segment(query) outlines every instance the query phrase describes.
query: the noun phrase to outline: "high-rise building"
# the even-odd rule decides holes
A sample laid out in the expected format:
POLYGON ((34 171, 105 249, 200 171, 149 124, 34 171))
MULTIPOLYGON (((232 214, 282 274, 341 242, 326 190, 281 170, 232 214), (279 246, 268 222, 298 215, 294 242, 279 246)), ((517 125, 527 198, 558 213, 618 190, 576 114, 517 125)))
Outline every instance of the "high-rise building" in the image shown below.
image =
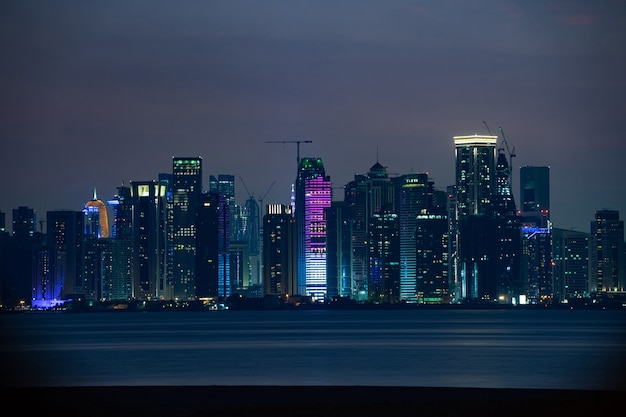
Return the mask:
POLYGON ((351 266, 353 299, 360 302, 367 301, 369 293, 368 287, 369 279, 369 254, 368 241, 370 234, 369 228, 371 219, 375 214, 385 212, 395 212, 394 202, 395 204, 395 188, 387 172, 387 168, 377 161, 369 170, 366 175, 356 174, 354 180, 345 185, 345 218, 352 223, 352 268, 351 266))
POLYGON ((298 290, 297 267, 297 251, 296 224, 289 205, 275 204, 269 204, 268 210, 263 219, 263 229, 264 263, 263 276, 264 294, 284 299, 291 295, 296 295, 298 290))
POLYGON ((590 234, 578 231, 555 228, 553 228, 553 240, 552 257, 554 264, 553 270, 555 299, 560 302, 576 299, 587 298, 590 296, 589 289, 589 250, 590 234))
MULTIPOLYGON (((520 168, 520 189, 521 209, 522 215, 528 215, 532 213, 548 220, 550 219, 550 183, 549 181, 550 167, 546 166, 524 166, 520 168)), ((545 221, 542 225, 545 226, 545 221)))
POLYGON ((624 221, 619 219, 619 211, 606 209, 595 211, 595 217, 591 224, 591 250, 590 255, 591 293, 599 295, 607 293, 626 291, 626 255, 624 247, 624 221))
POLYGON ((85 214, 85 235, 95 236, 97 238, 109 238, 109 227, 107 207, 103 201, 97 198, 96 188, 94 186, 93 198, 86 202, 83 211, 85 214))
POLYGON ((433 194, 433 184, 428 178, 428 173, 412 173, 392 179, 395 185, 396 208, 398 213, 400 248, 400 301, 412 303, 417 303, 417 257, 416 232, 418 215, 423 215, 430 211, 433 194))
POLYGON ((133 292, 133 283, 132 279, 133 273, 132 265, 133 259, 133 233, 132 222, 133 206, 130 188, 122 184, 117 190, 117 194, 108 201, 108 205, 112 207, 113 221, 111 231, 112 240, 111 244, 112 262, 110 279, 103 284, 108 294, 104 297, 109 300, 128 300, 132 298, 133 292))
POLYGON ((415 289, 417 302, 427 304, 438 304, 449 303, 448 235, 448 220, 444 210, 433 209, 416 215, 414 244, 416 249, 415 268, 416 282, 415 289))
POLYGON ((325 175, 324 167, 321 158, 302 158, 299 163, 299 169, 296 181, 295 192, 295 213, 298 243, 298 295, 310 296, 314 300, 324 300, 327 295, 326 272, 326 228, 324 214, 325 208, 330 207, 332 198, 332 185, 329 177, 325 175))
POLYGON ((202 192, 202 157, 173 157, 172 210, 172 245, 173 249, 172 260, 172 275, 173 297, 182 300, 193 299, 195 295, 195 213, 199 205, 202 192))
POLYGON ((368 242, 368 259, 369 263, 368 280, 368 300, 377 303, 400 303, 400 246, 399 223, 397 214, 390 211, 382 210, 373 214, 370 218, 368 242))
POLYGON ((12 236, 18 238, 23 238, 32 237, 36 230, 36 214, 34 209, 25 206, 21 206, 12 211, 13 215, 12 220, 12 236))
POLYGON ((520 170, 520 191, 521 207, 520 222, 522 226, 522 244, 521 275, 526 287, 528 301, 533 304, 542 303, 550 303, 555 301, 555 292, 556 288, 554 284, 552 255, 553 247, 552 225, 550 221, 550 190, 549 179, 550 169, 546 166, 522 166, 520 170))
POLYGON ((470 135, 470 136, 454 136, 455 151, 456 193, 456 206, 455 213, 457 226, 456 239, 456 245, 457 253, 453 256, 458 258, 453 287, 460 287, 460 299, 467 301, 491 301, 497 296, 493 283, 489 281, 493 274, 488 253, 491 247, 490 243, 489 222, 492 212, 492 199, 496 183, 495 169, 496 163, 496 150, 497 136, 470 135))
POLYGON ((165 298, 167 287, 167 252, 168 244, 167 223, 166 184, 153 180, 131 182, 131 198, 133 205, 132 227, 133 231, 133 298, 141 300, 151 300, 165 298))
POLYGON ((90 283, 85 280, 82 267, 83 248, 84 242, 83 236, 85 214, 79 211, 61 210, 47 211, 47 236, 50 249, 50 259, 53 283, 52 288, 62 288, 60 299, 76 299, 83 298, 91 293, 90 283))
POLYGON ((354 292, 352 286, 353 282, 352 278, 352 222, 346 218, 347 212, 344 201, 332 201, 330 207, 325 210, 326 222, 327 266, 326 271, 328 296, 331 300, 335 297, 352 297, 354 292))
POLYGON ((231 291, 229 241, 229 207, 224 195, 216 191, 202 194, 199 206, 195 212, 195 222, 196 234, 195 238, 196 256, 195 263, 196 287, 195 291, 197 298, 206 299, 223 300, 231 295, 231 291))

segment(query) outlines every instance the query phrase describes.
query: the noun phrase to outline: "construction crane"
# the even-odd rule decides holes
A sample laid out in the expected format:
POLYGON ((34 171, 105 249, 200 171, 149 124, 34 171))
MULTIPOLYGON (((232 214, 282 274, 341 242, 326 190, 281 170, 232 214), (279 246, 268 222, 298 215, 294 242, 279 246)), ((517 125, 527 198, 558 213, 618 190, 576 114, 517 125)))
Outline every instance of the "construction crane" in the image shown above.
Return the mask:
POLYGON ((299 168, 300 158, 300 144, 303 143, 312 143, 312 140, 286 140, 284 141, 265 141, 265 143, 296 143, 297 147, 297 164, 299 168))
POLYGON ((502 136, 503 142, 506 148, 507 153, 509 157, 509 173, 510 181, 512 181, 512 170, 513 172, 512 158, 516 156, 515 151, 515 147, 511 150, 510 151, 509 146, 503 131, 502 127, 499 127, 502 136))
MULTIPOLYGON (((276 181, 275 179, 272 184, 268 187, 267 191, 259 198, 259 208, 262 212, 263 208, 263 201, 275 183, 276 181)), ((239 177, 245 189, 249 196, 250 200, 255 200, 254 194, 251 194, 248 189, 242 177, 240 175, 239 177)))
POLYGON ((490 136, 493 136, 486 121, 483 121, 483 123, 485 126, 490 136))

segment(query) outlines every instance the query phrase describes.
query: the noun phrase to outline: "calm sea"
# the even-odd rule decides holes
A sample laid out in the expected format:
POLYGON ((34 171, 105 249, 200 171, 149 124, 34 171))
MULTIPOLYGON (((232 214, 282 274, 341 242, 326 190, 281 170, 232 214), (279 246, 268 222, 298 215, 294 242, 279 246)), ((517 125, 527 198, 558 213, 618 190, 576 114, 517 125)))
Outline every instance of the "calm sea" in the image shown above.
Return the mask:
POLYGON ((173 312, 48 313, 9 314, 0 316, 2 327, 1 357, 4 383, 11 386, 252 385, 346 385, 379 386, 583 389, 588 390, 625 389, 626 311, 622 310, 449 310, 354 311, 346 310, 173 312))

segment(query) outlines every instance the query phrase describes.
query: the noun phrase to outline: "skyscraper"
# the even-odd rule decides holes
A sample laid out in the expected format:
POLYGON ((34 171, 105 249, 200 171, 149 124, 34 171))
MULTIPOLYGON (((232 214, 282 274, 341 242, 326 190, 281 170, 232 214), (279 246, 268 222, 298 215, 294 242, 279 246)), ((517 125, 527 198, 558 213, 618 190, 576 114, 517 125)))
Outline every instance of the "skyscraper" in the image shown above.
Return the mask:
POLYGON ((492 198, 496 183, 495 169, 497 136, 470 135, 470 136, 454 136, 456 168, 456 221, 457 225, 456 244, 458 261, 455 273, 454 286, 460 288, 460 298, 467 301, 491 301, 496 296, 494 286, 488 281, 492 272, 489 264, 490 258, 487 253, 490 247, 489 242, 488 224, 492 211, 492 198))
POLYGON ((626 255, 624 247, 624 221, 619 219, 619 212, 616 210, 602 209, 595 212, 595 218, 591 223, 591 284, 591 293, 600 295, 604 293, 619 292, 626 291, 626 255))
POLYGON ((173 157, 173 179, 172 190, 173 194, 172 221, 173 225, 172 234, 173 257, 172 281, 174 298, 182 300, 192 299, 195 295, 195 212, 199 205, 202 189, 202 157, 173 157))
POLYGON ((297 245, 295 220, 291 212, 291 206, 286 205, 270 204, 263 220, 264 267, 263 272, 264 294, 283 298, 297 294, 298 289, 297 268, 297 245))
POLYGON ((369 250, 368 245, 370 221, 374 214, 385 212, 395 212, 394 202, 395 204, 395 188, 384 166, 377 161, 369 170, 366 175, 359 174, 355 175, 354 180, 347 184, 345 188, 345 218, 352 223, 352 282, 353 298, 358 301, 367 301, 369 294, 368 286, 369 282, 369 250))
POLYGON ((432 201, 433 189, 433 183, 428 180, 428 173, 413 173, 392 179, 396 188, 395 195, 397 200, 396 207, 398 212, 400 247, 400 299, 404 302, 417 303, 417 279, 416 266, 417 258, 416 231, 418 215, 423 215, 429 212, 432 201))
POLYGON ((150 300, 165 298, 167 286, 167 271, 166 267, 168 242, 167 235, 167 223, 166 184, 153 180, 147 181, 131 181, 131 198, 133 205, 133 217, 132 221, 133 235, 133 298, 141 300, 150 300))
POLYGON ((326 229, 324 215, 324 209, 330 207, 332 198, 332 185, 329 177, 325 175, 324 167, 321 158, 302 158, 300 161, 295 190, 295 212, 298 243, 298 294, 309 296, 314 300, 324 300, 327 294, 326 273, 326 229))
POLYGON ((553 241, 552 256, 554 264, 554 286, 555 298, 559 301, 570 300, 589 297, 589 252, 590 234, 578 231, 553 228, 553 241))
POLYGON ((96 188, 94 186, 93 198, 86 202, 83 211, 85 214, 85 235, 91 235, 97 238, 109 238, 109 226, 107 209, 105 203, 101 200, 97 198, 96 188))
POLYGON ((202 194, 199 206, 195 211, 195 246, 196 250, 195 263, 196 288, 195 293, 198 298, 219 299, 223 301, 231 294, 229 239, 229 207, 224 195, 216 191, 202 194))
POLYGON ((534 304, 552 302, 555 298, 555 289, 553 275, 553 262, 552 258, 553 248, 552 225, 550 221, 550 187, 549 179, 550 169, 546 166, 525 166, 520 168, 520 187, 521 209, 520 220, 522 227, 522 246, 521 273, 526 285, 529 302, 534 304))

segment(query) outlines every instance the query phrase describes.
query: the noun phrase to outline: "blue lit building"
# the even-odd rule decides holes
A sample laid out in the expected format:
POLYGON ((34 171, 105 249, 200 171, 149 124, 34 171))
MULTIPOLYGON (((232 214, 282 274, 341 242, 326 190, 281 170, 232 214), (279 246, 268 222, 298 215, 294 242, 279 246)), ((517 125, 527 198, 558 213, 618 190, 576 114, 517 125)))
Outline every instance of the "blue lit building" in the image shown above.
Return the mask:
POLYGON ((199 205, 195 211, 195 245, 196 250, 195 265, 196 286, 195 293, 197 298, 206 300, 223 301, 232 294, 230 274, 230 261, 229 244, 230 240, 229 215, 229 207, 224 195, 216 192, 202 193, 199 205))

